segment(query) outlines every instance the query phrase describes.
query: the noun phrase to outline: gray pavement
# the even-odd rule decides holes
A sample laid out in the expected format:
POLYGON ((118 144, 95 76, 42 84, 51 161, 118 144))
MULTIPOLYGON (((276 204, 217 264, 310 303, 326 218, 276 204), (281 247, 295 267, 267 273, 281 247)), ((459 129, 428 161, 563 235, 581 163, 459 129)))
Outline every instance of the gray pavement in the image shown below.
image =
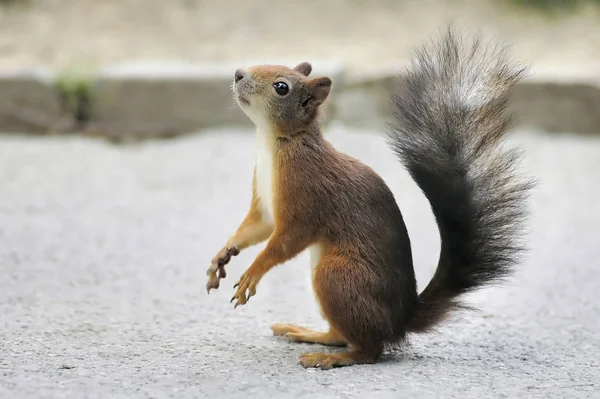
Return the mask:
MULTIPOLYGON (((269 325, 274 322, 290 322, 317 328, 324 328, 310 288, 308 258, 305 254, 273 270, 259 285, 257 295, 247 305, 234 310, 230 302, 232 286, 261 247, 251 248, 233 260, 223 286, 208 297, 204 289, 208 262, 244 216, 250 197, 254 135, 244 131, 212 131, 176 139, 121 147, 86 138, 0 136, 0 398, 109 398, 290 397, 535 398, 588 398, 600 396, 600 250, 598 246, 600 234, 600 139, 518 132, 513 138, 526 149, 526 168, 540 180, 533 197, 529 256, 510 283, 473 294, 469 299, 481 311, 459 316, 435 334, 413 337, 411 346, 403 352, 388 353, 380 364, 323 371, 302 369, 297 363, 298 354, 328 348, 290 343, 270 335, 269 325)), ((390 184, 403 211, 412 240, 419 284, 422 288, 433 272, 439 247, 437 231, 426 201, 376 133, 336 129, 331 130, 330 139, 341 149, 370 163, 390 184)))

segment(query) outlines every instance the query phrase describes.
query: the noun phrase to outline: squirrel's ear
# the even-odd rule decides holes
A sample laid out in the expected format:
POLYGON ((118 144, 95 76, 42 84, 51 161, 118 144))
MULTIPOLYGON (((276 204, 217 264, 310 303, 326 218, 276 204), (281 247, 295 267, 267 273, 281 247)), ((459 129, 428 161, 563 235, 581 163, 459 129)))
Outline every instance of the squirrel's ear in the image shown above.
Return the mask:
POLYGON ((312 70, 312 67, 310 63, 306 62, 303 62, 294 67, 294 70, 300 73, 305 76, 309 76, 312 70))
POLYGON ((309 81, 308 84, 313 102, 317 106, 323 103, 327 98, 329 94, 331 89, 332 83, 331 79, 327 77, 321 77, 309 81))

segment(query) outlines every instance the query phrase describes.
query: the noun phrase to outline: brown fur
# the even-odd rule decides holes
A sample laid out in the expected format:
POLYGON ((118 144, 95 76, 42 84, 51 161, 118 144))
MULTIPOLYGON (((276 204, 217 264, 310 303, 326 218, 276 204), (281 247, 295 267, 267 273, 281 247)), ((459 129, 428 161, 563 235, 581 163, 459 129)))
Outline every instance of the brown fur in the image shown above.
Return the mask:
POLYGON ((235 306, 243 305, 255 294, 260 280, 272 268, 294 257, 309 247, 314 249, 313 289, 323 314, 330 326, 329 332, 317 332, 293 325, 272 325, 273 332, 295 342, 308 342, 348 347, 347 351, 333 354, 314 353, 301 355, 300 362, 303 366, 325 368, 377 362, 386 344, 403 342, 407 333, 425 331, 446 318, 449 311, 460 308, 458 296, 508 274, 518 247, 511 236, 519 231, 520 206, 528 185, 512 185, 512 162, 517 158, 495 150, 507 126, 501 112, 506 94, 518 75, 498 60, 475 63, 476 49, 461 63, 458 46, 450 35, 445 39, 443 51, 422 58, 406 87, 407 92, 397 96, 398 121, 404 123, 392 136, 393 146, 431 203, 442 235, 442 251, 436 274, 420 297, 417 292, 409 237, 402 215, 388 186, 369 166, 336 150, 324 137, 319 127, 319 107, 328 97, 331 87, 329 77, 310 79, 311 65, 304 62, 292 69, 281 66, 264 65, 236 71, 234 91, 241 108, 256 123, 258 144, 263 145, 254 173, 252 204, 248 215, 211 264, 207 289, 217 288, 225 273, 224 267, 231 257, 243 249, 268 239, 265 247, 235 285, 235 306), (257 184, 258 178, 264 183, 266 175, 273 177, 266 186, 257 184), (288 85, 289 93, 278 92, 284 83, 288 85), (479 97, 464 96, 475 92, 479 97))
MULTIPOLYGON (((318 107, 328 96, 331 85, 329 78, 308 79, 296 70, 272 65, 249 68, 245 80, 249 82, 246 91, 237 87, 238 95, 249 98, 250 103, 263 100, 264 114, 272 129, 275 216, 273 231, 265 248, 239 280, 233 300, 237 300, 236 306, 245 304, 255 293, 258 282, 273 267, 294 257, 311 245, 319 244, 323 253, 315 271, 313 283, 316 296, 331 327, 330 333, 319 333, 307 330, 289 332, 290 339, 331 344, 348 343, 353 347, 343 358, 338 355, 324 361, 323 355, 305 356, 301 363, 308 367, 318 359, 320 367, 377 361, 385 343, 404 338, 403 321, 408 317, 400 303, 417 302, 410 246, 402 217, 391 192, 383 181, 371 168, 352 158, 337 151, 325 140, 318 124, 318 107), (281 99, 271 92, 271 85, 282 78, 294 86, 289 95, 281 99), (405 265, 405 272, 399 272, 399 264, 405 265)), ((248 232, 252 222, 245 221, 223 250, 239 240, 240 232, 248 232)), ((256 186, 253 185, 253 205, 246 219, 256 222, 256 186)), ((296 68, 305 72, 311 69, 304 63, 296 68)))

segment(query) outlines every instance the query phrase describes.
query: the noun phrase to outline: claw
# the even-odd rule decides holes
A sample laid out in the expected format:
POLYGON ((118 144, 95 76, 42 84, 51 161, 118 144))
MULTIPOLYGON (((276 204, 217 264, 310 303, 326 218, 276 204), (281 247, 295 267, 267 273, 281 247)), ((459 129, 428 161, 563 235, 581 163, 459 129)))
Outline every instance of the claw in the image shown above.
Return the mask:
POLYGON ((218 277, 215 273, 208 273, 209 277, 207 282, 206 285, 207 294, 210 294, 211 289, 215 289, 219 288, 220 283, 220 279, 218 277))
POLYGON ((234 284, 233 288, 235 289, 236 288, 239 286, 239 282, 235 284, 234 284))
POLYGON ((238 298, 238 299, 235 305, 234 304, 234 309, 235 309, 239 306, 247 304, 248 300, 249 299, 242 300, 242 298, 238 298))
POLYGON ((207 292, 210 292, 211 289, 215 289, 219 287, 219 282, 214 280, 214 278, 210 278, 206 285, 207 292))

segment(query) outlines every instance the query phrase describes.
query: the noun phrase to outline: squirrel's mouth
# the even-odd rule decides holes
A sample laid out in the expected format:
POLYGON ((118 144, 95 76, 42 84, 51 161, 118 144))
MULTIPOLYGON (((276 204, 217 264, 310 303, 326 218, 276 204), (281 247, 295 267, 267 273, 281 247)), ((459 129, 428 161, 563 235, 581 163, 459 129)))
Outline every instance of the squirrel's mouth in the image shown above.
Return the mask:
POLYGON ((249 100, 248 100, 244 97, 240 95, 238 95, 237 98, 239 103, 245 106, 249 106, 250 104, 249 100))

